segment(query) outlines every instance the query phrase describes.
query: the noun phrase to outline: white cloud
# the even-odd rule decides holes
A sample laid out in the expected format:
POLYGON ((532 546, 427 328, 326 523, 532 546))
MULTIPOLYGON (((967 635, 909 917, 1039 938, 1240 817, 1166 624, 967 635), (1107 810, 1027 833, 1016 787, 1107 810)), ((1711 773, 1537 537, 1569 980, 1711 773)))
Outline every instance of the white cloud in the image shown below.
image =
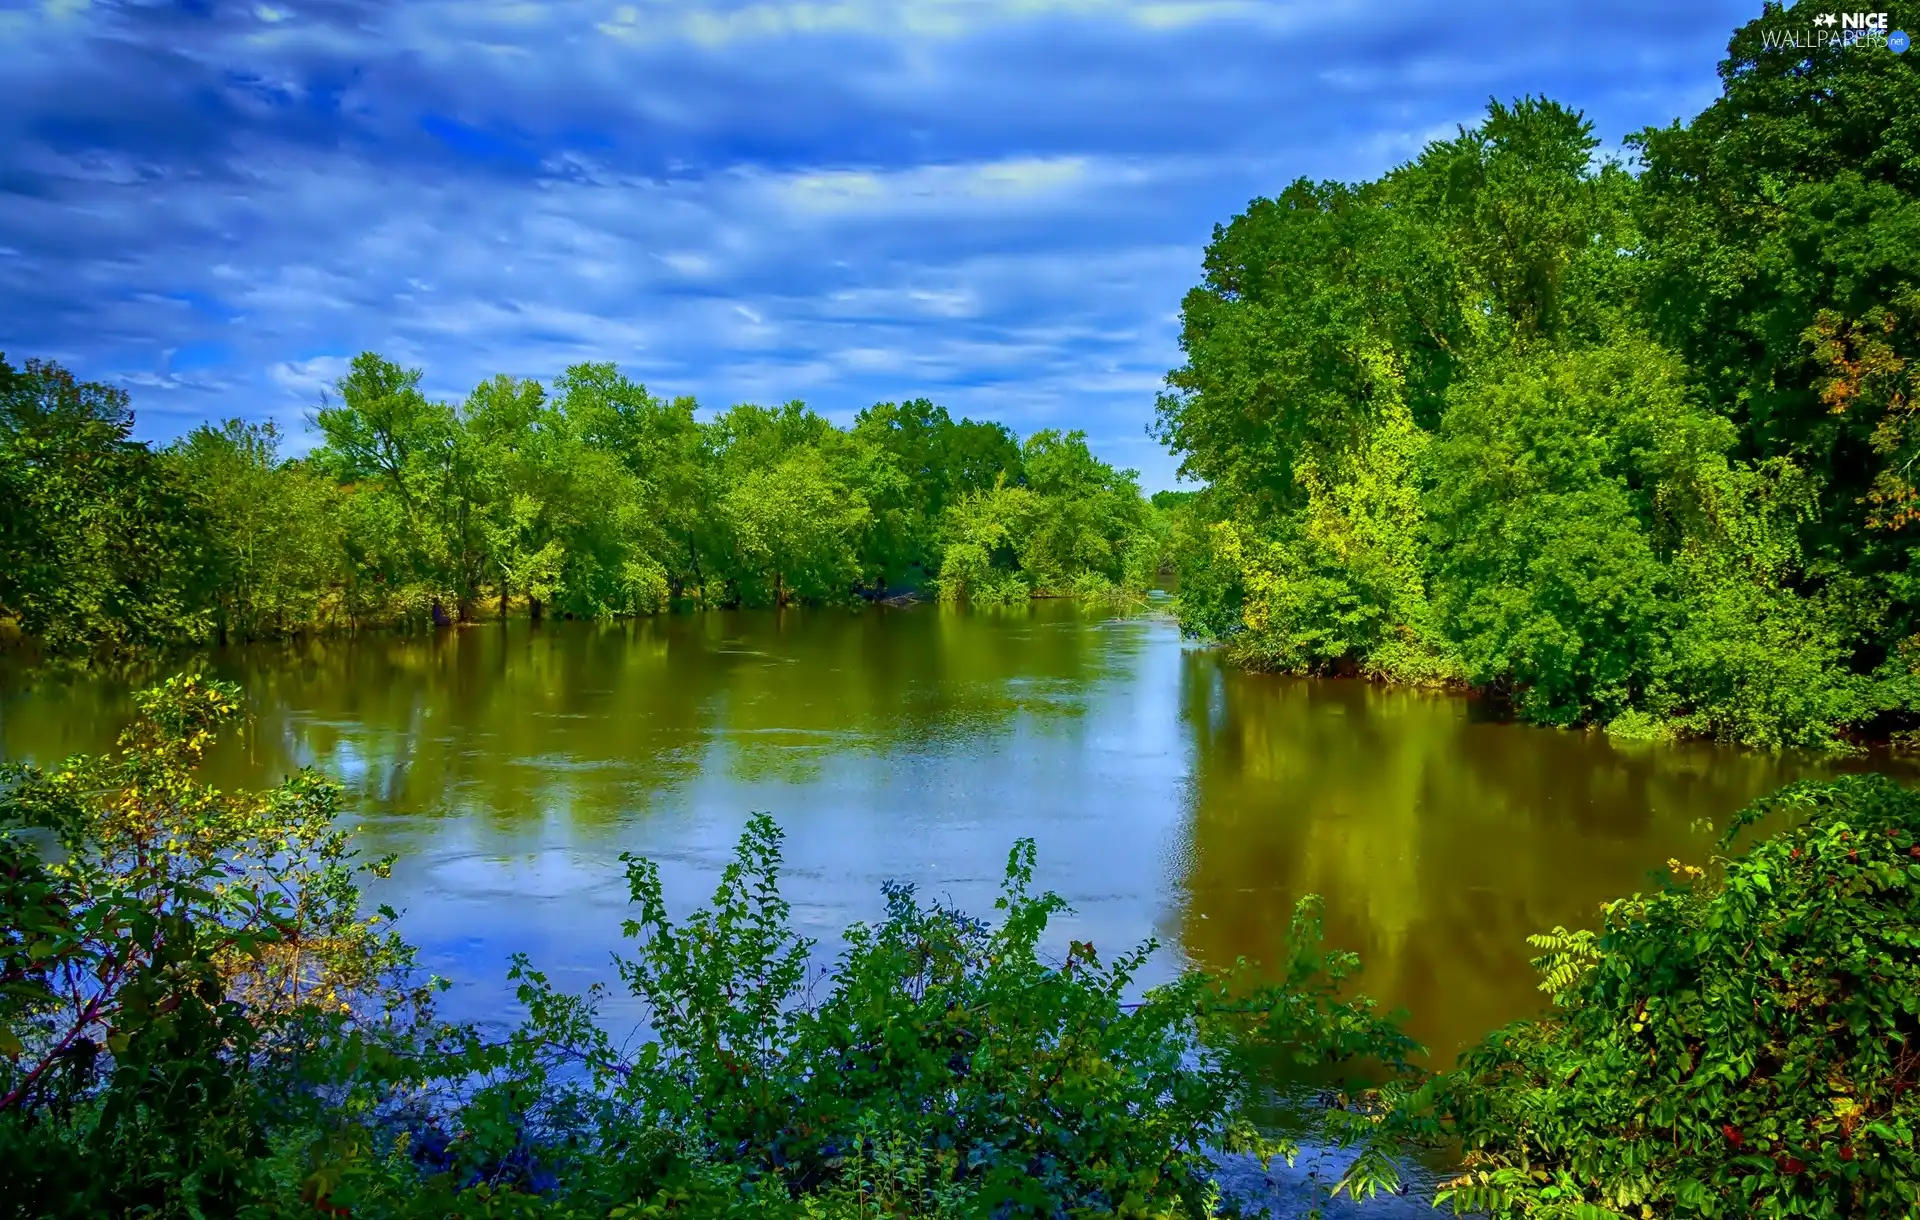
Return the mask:
POLYGON ((321 391, 330 387, 347 372, 351 362, 347 357, 335 355, 320 355, 301 360, 281 361, 269 366, 268 375, 275 383, 293 393, 306 398, 316 398, 321 391))
POLYGON ((880 321, 917 317, 961 319, 979 316, 980 303, 976 294, 968 288, 936 289, 904 287, 847 289, 829 293, 821 301, 822 313, 831 317, 880 321))
POLYGON ((1065 199, 1089 181, 1089 160, 1083 157, 1013 159, 967 165, 925 165, 890 171, 831 170, 801 173, 770 181, 769 190, 790 210, 805 213, 852 213, 865 214, 964 209, 983 204, 1010 206, 1065 199))
POLYGON ((716 266, 715 261, 706 254, 692 251, 672 251, 663 253, 657 253, 653 256, 679 274, 691 278, 703 278, 712 274, 716 266))
POLYGON ((787 3, 752 3, 737 5, 648 3, 616 5, 596 27, 610 38, 639 45, 680 39, 712 49, 739 42, 837 35, 953 39, 1007 26, 1064 18, 1107 23, 1128 22, 1151 28, 1177 28, 1222 19, 1273 19, 1324 10, 1324 6, 1208 0, 833 0, 795 0, 787 3))

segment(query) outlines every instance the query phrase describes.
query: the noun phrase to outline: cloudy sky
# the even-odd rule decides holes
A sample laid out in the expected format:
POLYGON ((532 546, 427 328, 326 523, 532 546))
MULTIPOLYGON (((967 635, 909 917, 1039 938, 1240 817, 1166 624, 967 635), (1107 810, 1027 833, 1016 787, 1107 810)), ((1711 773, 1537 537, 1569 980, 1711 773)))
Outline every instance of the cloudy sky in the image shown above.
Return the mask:
POLYGON ((1691 115, 1712 98, 1727 34, 1760 6, 1723 0, 1593 0, 1583 3, 1237 0, 632 0, 0 0, 0 352, 48 357, 131 390, 142 436, 165 439, 213 417, 275 418, 303 449, 304 417, 353 353, 369 348, 425 370, 429 392, 454 399, 495 371, 546 379, 577 360, 610 360, 660 394, 695 394, 705 406, 801 399, 842 422, 869 402, 927 395, 959 414, 1088 431, 1098 452, 1167 487, 1174 464, 1144 432, 1161 379, 1177 361, 1177 311, 1213 226, 1295 178, 1368 178, 1479 114, 1488 98, 1542 92, 1585 110, 1609 144, 1638 127, 1691 115))

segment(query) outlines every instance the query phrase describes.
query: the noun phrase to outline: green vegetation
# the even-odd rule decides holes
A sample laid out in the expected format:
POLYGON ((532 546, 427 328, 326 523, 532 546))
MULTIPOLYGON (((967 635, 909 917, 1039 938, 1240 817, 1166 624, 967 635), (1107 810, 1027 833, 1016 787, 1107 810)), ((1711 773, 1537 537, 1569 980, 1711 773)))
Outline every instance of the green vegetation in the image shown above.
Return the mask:
POLYGON ((339 788, 308 771, 265 793, 220 793, 195 777, 204 750, 239 713, 234 688, 187 676, 145 693, 116 753, 43 770, 9 765, 0 796, 0 1215, 463 1217, 1213 1215, 1222 1204, 1210 1175, 1223 1152, 1292 1156, 1306 1137, 1354 1149, 1341 1189, 1363 1198, 1396 1182, 1405 1153, 1466 1154, 1440 1202, 1494 1217, 1893 1216, 1920 1207, 1920 966, 1920 793, 1878 775, 1790 786, 1735 819, 1722 843, 1767 814, 1795 813, 1799 824, 1707 869, 1674 863, 1660 891, 1608 904, 1602 930, 1536 936, 1549 1012, 1495 1033, 1436 1076, 1411 1066, 1419 1048, 1349 988, 1358 960, 1323 948, 1314 900, 1296 909, 1278 979, 1194 970, 1128 1001, 1149 945, 1105 959, 1087 942, 1050 961, 1042 946, 1061 900, 1032 892, 1033 844, 1015 845, 993 925, 890 886, 883 920, 850 928, 830 969, 792 929, 778 886, 780 832, 764 814, 751 821, 708 909, 674 922, 652 863, 625 857, 632 909, 618 973, 645 1013, 647 1040, 616 1042, 598 1022, 599 993, 562 995, 524 958, 510 969, 526 1016, 504 1041, 441 1023, 389 909, 363 918, 354 877, 392 862, 361 863, 335 822, 339 788), (1269 1091, 1275 1065, 1334 1090, 1340 1105, 1269 1091))
POLYGON ((1547 1017, 1498 1031, 1410 1100, 1394 1121, 1465 1145, 1468 1171, 1453 1186, 1457 1202, 1495 1215, 1732 1217, 1907 1216, 1920 1209, 1920 890, 1920 794, 1881 775, 1789 786, 1734 819, 1721 843, 1766 814, 1793 813, 1801 824, 1722 864, 1718 877, 1674 860, 1662 891, 1610 903, 1599 934, 1560 930, 1532 938, 1554 1007, 1547 1017))
POLYGON ((604 619, 685 607, 820 605, 936 588, 942 598, 993 602, 1038 595, 1138 595, 1159 574, 1163 534, 1131 471, 1117 471, 1089 453, 1083 433, 1038 432, 1021 444, 1004 426, 955 420, 927 400, 874 405, 843 430, 795 402, 777 410, 740 404, 703 423, 690 399, 662 401, 604 364, 577 364, 548 387, 503 376, 484 382, 460 405, 429 401, 418 388, 421 375, 368 353, 357 358, 316 420, 324 443, 304 458, 283 460, 273 425, 204 426, 159 451, 132 440, 127 395, 41 362, 0 366, 0 495, 20 507, 0 523, 0 616, 52 656, 111 656, 157 645, 279 636, 302 631, 471 620, 485 609, 604 619))
MULTIPOLYGON (((1296 183, 1214 231, 1203 283, 1185 299, 1182 364, 1159 403, 1159 432, 1206 491, 1175 512, 1182 623, 1195 634, 1224 640, 1244 663, 1293 672, 1355 672, 1402 682, 1471 684, 1508 698, 1521 716, 1552 725, 1596 724, 1639 737, 1684 733, 1762 746, 1836 746, 1846 734, 1902 732, 1920 722, 1920 499, 1911 361, 1920 353, 1920 248, 1911 238, 1920 203, 1912 169, 1920 135, 1912 62, 1878 47, 1764 48, 1762 31, 1790 20, 1775 4, 1733 36, 1720 98, 1692 122, 1633 136, 1634 169, 1597 159, 1590 123, 1546 98, 1491 105, 1484 121, 1370 183, 1296 183)), ((1893 12, 1893 27, 1920 25, 1920 8, 1893 12)))

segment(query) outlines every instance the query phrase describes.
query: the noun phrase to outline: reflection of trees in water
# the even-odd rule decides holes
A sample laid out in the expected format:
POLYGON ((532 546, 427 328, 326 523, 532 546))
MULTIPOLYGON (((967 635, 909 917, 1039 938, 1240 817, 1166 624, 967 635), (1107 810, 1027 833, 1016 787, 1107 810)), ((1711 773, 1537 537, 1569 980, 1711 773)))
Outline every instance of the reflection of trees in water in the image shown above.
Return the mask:
POLYGON ((741 780, 805 782, 831 757, 851 751, 875 753, 936 748, 955 743, 978 745, 982 736, 1006 731, 1022 715, 1042 723, 1076 718, 1084 712, 1095 685, 1118 669, 1114 648, 1097 636, 1098 627, 1066 607, 1044 606, 978 614, 931 608, 858 614, 711 615, 716 625, 734 627, 726 642, 741 650, 731 654, 704 649, 701 659, 727 657, 727 673, 705 681, 727 699, 728 769, 741 780))
MULTIPOLYGON (((238 649, 218 656, 212 667, 241 684, 257 716, 244 738, 209 761, 214 782, 231 785, 271 780, 308 763, 346 781, 361 808, 375 812, 456 812, 500 831, 542 816, 561 815, 578 828, 604 826, 718 765, 735 780, 803 782, 835 756, 980 743, 981 735, 1007 731, 1022 716, 1041 727, 1078 718, 1098 684, 1126 665, 1125 650, 1100 637, 1100 626, 1068 605, 1050 604, 977 615, 952 610, 733 612, 652 618, 611 624, 508 622, 422 636, 370 636, 238 649)), ((0 729, 5 756, 47 759, 106 746, 130 712, 127 683, 81 682, 52 693, 18 692, 0 729)))
POLYGON ((1617 747, 1602 735, 1527 728, 1486 719, 1457 697, 1343 681, 1307 681, 1231 673, 1206 654, 1192 654, 1184 667, 1183 714, 1194 740, 1190 860, 1180 935, 1194 959, 1222 966, 1241 954, 1257 960, 1281 943, 1293 899, 1311 891, 1326 897, 1329 940, 1361 951, 1368 966, 1362 986, 1388 1004, 1410 1007, 1418 1034, 1442 1051, 1532 1009, 1537 1004, 1524 936, 1557 924, 1591 924, 1600 902, 1645 886, 1647 872, 1672 856, 1699 859, 1711 841, 1689 829, 1698 817, 1720 821, 1762 792, 1820 768, 1816 762, 1703 747, 1617 747))

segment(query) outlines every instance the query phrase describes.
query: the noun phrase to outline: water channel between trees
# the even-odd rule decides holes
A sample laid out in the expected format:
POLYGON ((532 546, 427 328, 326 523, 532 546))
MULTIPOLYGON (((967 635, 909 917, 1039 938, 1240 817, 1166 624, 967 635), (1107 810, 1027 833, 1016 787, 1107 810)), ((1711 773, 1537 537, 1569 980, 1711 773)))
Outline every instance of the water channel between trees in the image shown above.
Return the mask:
MULTIPOLYGON (((1158 936, 1157 978, 1184 960, 1220 966, 1274 955, 1298 895, 1323 894, 1329 941, 1363 953, 1365 991, 1412 1011, 1411 1029, 1445 1063, 1464 1041, 1539 1008, 1525 935, 1557 925, 1591 925, 1601 901, 1639 889, 1671 857, 1702 863, 1717 825, 1752 798, 1792 779, 1868 767, 1912 771, 1882 755, 1839 761, 1693 745, 1656 746, 1504 723, 1458 695, 1236 673, 1157 615, 1111 616, 1054 601, 994 614, 936 609, 714 613, 611 624, 510 622, 416 637, 375 636, 236 650, 211 658, 211 669, 242 684, 256 714, 250 733, 217 752, 210 769, 222 786, 264 785, 307 763, 345 781, 368 849, 402 855, 390 881, 369 896, 398 906, 427 967, 454 980, 446 1015, 503 1024, 513 1013, 506 958, 522 950, 566 987, 608 980, 626 900, 621 851, 657 858, 676 911, 705 901, 750 811, 770 810, 787 831, 785 889, 799 925, 832 953, 841 927, 880 914, 882 882, 895 878, 988 915, 1012 841, 1037 840, 1040 881, 1076 907, 1053 937, 1091 939, 1104 954, 1158 936)), ((128 684, 104 680, 0 687, 0 757, 43 761, 107 746, 129 712, 128 684)))

